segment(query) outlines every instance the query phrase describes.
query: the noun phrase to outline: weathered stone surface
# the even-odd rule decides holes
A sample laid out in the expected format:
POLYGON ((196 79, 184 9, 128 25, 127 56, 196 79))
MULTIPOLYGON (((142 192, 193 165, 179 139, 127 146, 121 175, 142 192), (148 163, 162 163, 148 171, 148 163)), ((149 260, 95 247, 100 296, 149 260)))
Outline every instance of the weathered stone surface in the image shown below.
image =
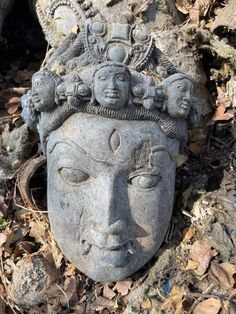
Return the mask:
POLYGON ((200 112, 193 94, 194 85, 192 79, 183 73, 169 73, 169 63, 164 63, 164 74, 162 84, 156 84, 153 78, 138 72, 147 67, 154 48, 152 38, 144 35, 143 31, 126 24, 108 24, 101 22, 87 22, 83 33, 75 37, 72 46, 66 47, 70 36, 63 42, 45 68, 34 75, 32 81, 32 90, 22 98, 23 109, 22 114, 28 125, 38 129, 42 146, 48 162, 48 208, 51 227, 57 241, 66 257, 88 276, 97 281, 114 281, 124 279, 140 268, 156 253, 162 242, 170 222, 173 205, 176 161, 180 145, 187 141, 187 127, 194 124, 198 120, 200 112), (87 62, 81 63, 84 48, 87 62), (58 70, 56 65, 60 65, 62 70, 58 70), (140 49, 136 49, 138 40, 140 49), (135 52, 130 54, 130 48, 135 52))
POLYGON ((174 139, 168 139, 155 122, 117 120, 86 114, 75 114, 65 121, 63 126, 49 135, 48 150, 48 207, 52 229, 63 252, 80 270, 97 281, 115 281, 127 277, 138 269, 150 259, 160 246, 169 224, 172 212, 174 190, 175 162, 173 158, 178 153, 178 141, 174 139), (109 146, 110 138, 116 129, 121 139, 121 144, 118 150, 114 153, 109 146), (65 157, 70 150, 70 158, 65 157), (66 237, 62 230, 67 230, 66 237), (59 160, 57 156, 65 156, 59 160))
POLYGON ((6 129, 3 133, 0 138, 1 144, 1 151, 2 155, 0 157, 0 189, 5 190, 5 184, 6 180, 11 179, 22 164, 26 161, 30 154, 31 143, 29 141, 29 133, 26 125, 16 128, 11 132, 6 129))
POLYGON ((55 267, 48 262, 43 256, 39 255, 28 255, 21 260, 17 263, 13 273, 11 292, 11 296, 14 302, 20 305, 29 306, 35 305, 45 301, 48 289, 52 283, 56 280, 57 273, 55 267))

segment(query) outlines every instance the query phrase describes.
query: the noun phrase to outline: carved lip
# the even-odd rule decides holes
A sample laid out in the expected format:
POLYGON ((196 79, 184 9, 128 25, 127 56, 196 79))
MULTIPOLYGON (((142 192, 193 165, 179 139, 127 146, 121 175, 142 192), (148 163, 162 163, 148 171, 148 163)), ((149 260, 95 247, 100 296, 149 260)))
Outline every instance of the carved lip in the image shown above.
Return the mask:
POLYGON ((179 106, 181 109, 185 110, 189 110, 189 106, 188 102, 181 102, 179 106))
POLYGON ((89 241, 85 240, 84 240, 81 242, 83 255, 87 255, 91 249, 92 247, 96 247, 97 250, 107 252, 111 251, 110 252, 114 251, 118 252, 120 251, 124 251, 124 250, 131 255, 133 255, 136 253, 136 249, 134 245, 134 241, 133 240, 129 240, 121 243, 115 243, 108 245, 104 246, 100 246, 94 243, 90 243, 89 241))
POLYGON ((104 96, 108 98, 116 99, 120 97, 120 95, 119 91, 111 89, 106 89, 104 92, 104 96))

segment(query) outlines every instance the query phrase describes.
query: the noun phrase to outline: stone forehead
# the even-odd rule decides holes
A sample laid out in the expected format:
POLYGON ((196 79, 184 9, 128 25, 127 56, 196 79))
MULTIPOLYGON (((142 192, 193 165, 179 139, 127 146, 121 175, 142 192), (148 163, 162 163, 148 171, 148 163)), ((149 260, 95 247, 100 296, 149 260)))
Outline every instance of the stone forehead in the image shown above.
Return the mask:
POLYGON ((170 85, 176 81, 187 80, 193 84, 194 84, 193 79, 192 81, 191 77, 190 77, 185 74, 181 73, 177 73, 175 74, 174 74, 170 76, 163 82, 165 86, 169 86, 170 85))
POLYGON ((49 138, 48 147, 49 152, 54 148, 56 144, 62 142, 73 143, 81 148, 89 155, 95 159, 104 160, 112 160, 112 162, 118 163, 130 159, 134 151, 143 143, 150 140, 151 146, 159 145, 163 147, 163 151, 165 151, 166 140, 166 136, 160 129, 157 123, 150 121, 123 121, 86 114, 74 114, 64 122, 63 126, 62 126, 51 134, 49 138), (118 138, 117 148, 113 150, 113 136, 115 139, 115 134, 118 138))
POLYGON ((106 63, 102 65, 95 69, 94 73, 93 74, 93 78, 98 72, 103 71, 116 72, 114 71, 124 72, 128 74, 130 77, 131 75, 131 74, 129 70, 125 65, 118 63, 106 63))

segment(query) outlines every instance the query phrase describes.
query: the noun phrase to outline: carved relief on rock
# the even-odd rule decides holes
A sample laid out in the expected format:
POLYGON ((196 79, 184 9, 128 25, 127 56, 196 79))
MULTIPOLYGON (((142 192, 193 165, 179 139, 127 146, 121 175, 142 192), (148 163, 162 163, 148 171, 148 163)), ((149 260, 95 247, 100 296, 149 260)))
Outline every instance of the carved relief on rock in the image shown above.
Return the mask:
MULTIPOLYGON (((158 85, 153 78, 138 72, 122 62, 106 61, 85 68, 79 72, 75 70, 61 76, 49 70, 42 70, 34 75, 32 90, 23 99, 23 117, 28 124, 38 129, 42 146, 48 162, 48 208, 51 227, 57 241, 66 257, 76 265, 78 269, 97 281, 114 281, 126 278, 146 263, 156 253, 162 242, 170 222, 173 205, 176 161, 180 144, 187 141, 187 126, 193 113, 197 116, 196 104, 192 95, 194 85, 190 77, 180 73, 174 74, 158 85)), ((97 25, 96 29, 101 32, 106 31, 97 25)))

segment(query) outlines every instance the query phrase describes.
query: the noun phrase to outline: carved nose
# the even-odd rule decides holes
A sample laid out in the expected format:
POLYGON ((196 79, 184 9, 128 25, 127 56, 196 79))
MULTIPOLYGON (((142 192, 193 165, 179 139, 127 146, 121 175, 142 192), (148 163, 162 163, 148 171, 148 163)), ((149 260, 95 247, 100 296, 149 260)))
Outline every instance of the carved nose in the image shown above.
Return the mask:
POLYGON ((96 245, 97 247, 111 249, 115 249, 125 244, 128 240, 128 228, 126 223, 122 220, 118 220, 111 225, 105 228, 101 225, 99 225, 96 223, 90 223, 90 227, 87 231, 87 238, 90 243, 96 245))
POLYGON ((190 91, 186 91, 186 92, 184 96, 184 100, 188 100, 188 102, 191 98, 191 96, 190 91))
POLYGON ((127 226, 125 222, 121 220, 118 220, 116 221, 112 224, 109 226, 108 226, 107 230, 106 230, 108 234, 115 235, 117 235, 125 233, 127 230, 127 226))
POLYGON ((108 86, 109 88, 113 88, 117 86, 116 85, 115 78, 113 77, 111 77, 108 82, 108 86))

